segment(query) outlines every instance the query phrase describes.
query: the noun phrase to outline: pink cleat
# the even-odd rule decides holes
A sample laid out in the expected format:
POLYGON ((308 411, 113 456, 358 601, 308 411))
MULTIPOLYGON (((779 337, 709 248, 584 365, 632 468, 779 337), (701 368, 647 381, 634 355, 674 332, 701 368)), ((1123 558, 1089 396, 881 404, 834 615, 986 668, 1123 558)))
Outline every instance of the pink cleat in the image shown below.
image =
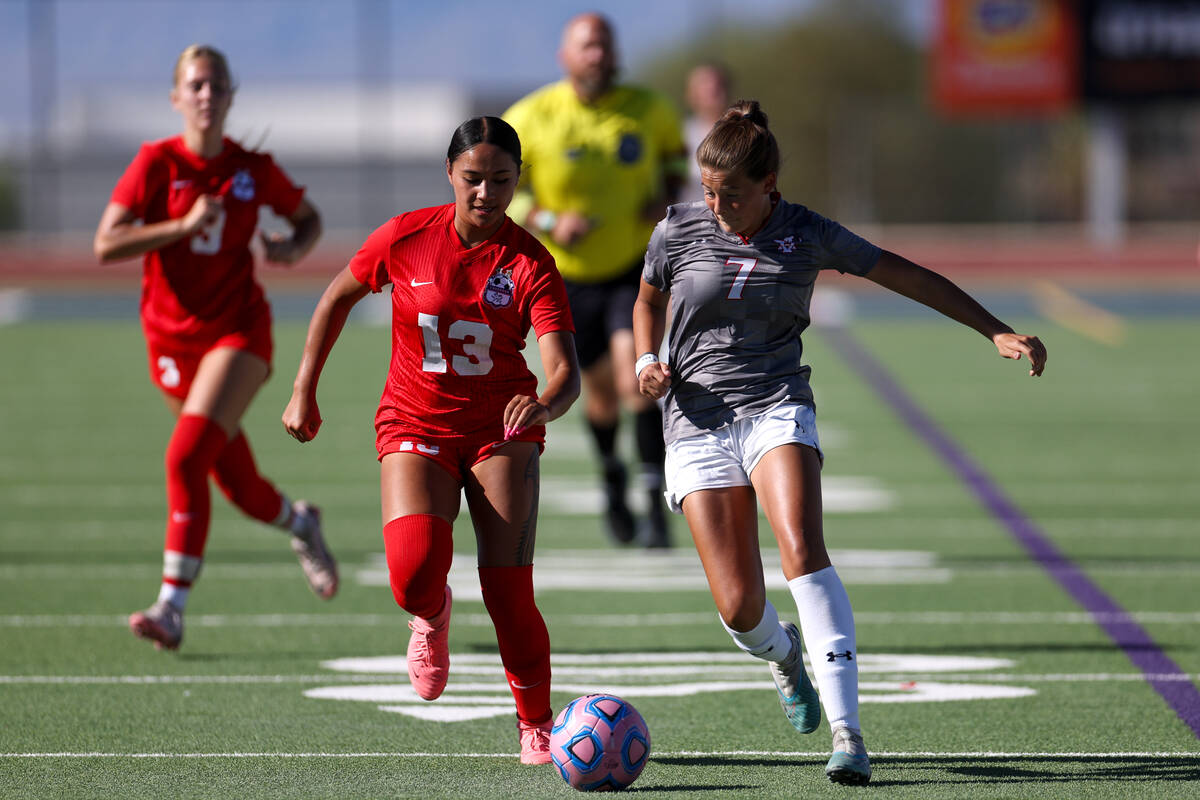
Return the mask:
POLYGON ((447 683, 449 666, 448 627, 453 599, 448 584, 445 589, 445 599, 443 609, 432 619, 414 618, 408 623, 412 632, 407 651, 408 670, 411 684, 419 696, 427 700, 434 700, 441 695, 447 683))
POLYGON ((129 626, 134 635, 154 642, 156 649, 177 650, 181 642, 183 633, 182 611, 165 600, 159 600, 146 610, 131 614, 129 618, 129 626))
POLYGON ((540 724, 528 723, 518 718, 518 727, 521 747, 520 760, 521 764, 548 764, 552 762, 550 751, 550 738, 553 719, 540 724))

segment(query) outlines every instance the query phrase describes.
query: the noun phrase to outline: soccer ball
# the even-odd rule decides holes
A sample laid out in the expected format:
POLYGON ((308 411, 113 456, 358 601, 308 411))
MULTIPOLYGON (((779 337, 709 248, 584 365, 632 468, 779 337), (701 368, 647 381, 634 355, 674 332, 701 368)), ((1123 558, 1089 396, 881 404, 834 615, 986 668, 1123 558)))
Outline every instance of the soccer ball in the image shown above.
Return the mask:
POLYGON ((650 735, 642 716, 631 704, 616 696, 605 694, 592 694, 579 697, 568 704, 558 715, 551 730, 550 745, 551 758, 564 780, 579 791, 614 791, 623 789, 632 784, 642 771, 650 752, 650 735))

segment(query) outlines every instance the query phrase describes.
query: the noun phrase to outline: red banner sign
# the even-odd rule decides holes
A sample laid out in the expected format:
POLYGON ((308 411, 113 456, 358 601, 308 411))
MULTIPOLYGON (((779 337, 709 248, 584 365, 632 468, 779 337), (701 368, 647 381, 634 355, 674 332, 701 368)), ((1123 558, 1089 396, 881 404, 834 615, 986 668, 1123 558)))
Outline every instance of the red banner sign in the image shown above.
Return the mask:
POLYGON ((1058 111, 1073 105, 1077 96, 1078 45, 1071 0, 940 0, 932 67, 933 98, 938 107, 947 112, 971 114, 1038 113, 1058 111))

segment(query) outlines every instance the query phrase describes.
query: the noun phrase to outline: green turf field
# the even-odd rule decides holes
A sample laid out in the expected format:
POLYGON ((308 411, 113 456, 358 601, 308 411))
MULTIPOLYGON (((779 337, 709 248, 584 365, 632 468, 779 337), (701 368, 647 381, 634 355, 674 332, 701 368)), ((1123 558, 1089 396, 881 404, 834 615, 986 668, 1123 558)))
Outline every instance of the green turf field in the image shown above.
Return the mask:
MULTIPOLYGON (((20 323, 0 329, 0 797, 515 797, 572 797, 552 768, 518 765, 515 727, 493 634, 474 587, 473 542, 464 514, 457 527, 451 686, 435 704, 411 699, 403 664, 408 618, 393 605, 381 556, 377 475, 371 421, 387 361, 386 329, 351 325, 334 351, 319 395, 325 423, 319 440, 303 447, 285 436, 279 422, 304 331, 298 322, 277 326, 277 373, 245 421, 262 469, 289 493, 320 503, 343 576, 340 596, 326 604, 311 596, 281 534, 241 519, 217 494, 204 574, 190 600, 181 652, 162 654, 128 634, 125 617, 155 599, 165 506, 161 462, 171 420, 147 379, 136 322, 20 323)), ((576 412, 550 426, 535 577, 555 652, 555 708, 587 690, 612 690, 635 702, 652 730, 653 756, 633 791, 661 798, 843 796, 858 792, 901 798, 1200 797, 1200 742, 1127 657, 821 335, 806 335, 826 456, 826 535, 856 610, 862 686, 862 721, 876 771, 867 789, 831 786, 823 776, 829 734, 797 735, 784 720, 765 666, 737 653, 718 623, 691 547, 664 554, 614 550, 602 538, 589 447, 576 412)), ((930 316, 856 323, 852 333, 1033 524, 1136 620, 1194 684, 1200 672, 1200 378, 1195 368, 1200 328, 1188 320, 1131 320, 1122 344, 1104 345, 1044 321, 1020 323, 1046 340, 1051 357, 1045 377, 1035 380, 973 333, 930 316)), ((770 548, 771 597, 785 619, 795 615, 770 548)))

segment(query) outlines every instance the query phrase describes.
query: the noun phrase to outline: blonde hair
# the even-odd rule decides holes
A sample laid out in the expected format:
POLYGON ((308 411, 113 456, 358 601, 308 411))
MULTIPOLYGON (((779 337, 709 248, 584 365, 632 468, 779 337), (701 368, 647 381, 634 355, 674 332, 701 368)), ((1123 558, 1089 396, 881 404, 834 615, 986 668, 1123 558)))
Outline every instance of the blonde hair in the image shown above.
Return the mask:
POLYGON ((780 162, 780 152, 775 138, 768 128, 767 117, 756 100, 739 100, 734 106, 730 107, 716 123, 697 148, 696 155, 699 166, 728 173, 739 173, 754 181, 761 180, 771 173, 778 173, 780 162))
POLYGON ((193 44, 185 48, 177 59, 174 70, 174 84, 178 84, 184 65, 189 62, 201 58, 206 58, 210 60, 228 85, 230 92, 235 88, 231 71, 225 56, 221 51, 211 45, 193 44))

